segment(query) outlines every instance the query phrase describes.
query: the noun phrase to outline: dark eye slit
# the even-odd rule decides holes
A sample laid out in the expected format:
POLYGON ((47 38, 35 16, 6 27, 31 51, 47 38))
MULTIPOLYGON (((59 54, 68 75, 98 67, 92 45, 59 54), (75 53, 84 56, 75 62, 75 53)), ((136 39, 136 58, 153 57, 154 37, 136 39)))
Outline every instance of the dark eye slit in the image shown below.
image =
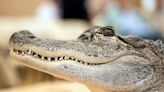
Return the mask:
POLYGON ((117 37, 117 38, 127 44, 129 43, 125 41, 122 37, 118 36, 117 37))

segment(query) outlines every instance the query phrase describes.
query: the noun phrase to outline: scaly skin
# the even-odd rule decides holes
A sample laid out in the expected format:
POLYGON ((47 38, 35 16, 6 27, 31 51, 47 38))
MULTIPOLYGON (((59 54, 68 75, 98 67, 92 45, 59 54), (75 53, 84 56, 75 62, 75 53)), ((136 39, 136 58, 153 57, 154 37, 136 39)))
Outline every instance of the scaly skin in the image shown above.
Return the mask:
POLYGON ((164 92, 164 66, 163 62, 164 54, 164 49, 163 51, 164 46, 162 41, 157 41, 145 40, 137 37, 131 36, 125 37, 116 35, 112 27, 100 27, 96 26, 89 29, 82 34, 78 39, 74 40, 61 41, 57 40, 47 40, 49 39, 44 40, 36 37, 28 31, 22 31, 14 33, 11 37, 9 42, 10 48, 10 54, 13 58, 18 60, 25 65, 30 67, 50 74, 56 77, 62 78, 67 80, 76 81, 85 84, 93 92, 164 92))

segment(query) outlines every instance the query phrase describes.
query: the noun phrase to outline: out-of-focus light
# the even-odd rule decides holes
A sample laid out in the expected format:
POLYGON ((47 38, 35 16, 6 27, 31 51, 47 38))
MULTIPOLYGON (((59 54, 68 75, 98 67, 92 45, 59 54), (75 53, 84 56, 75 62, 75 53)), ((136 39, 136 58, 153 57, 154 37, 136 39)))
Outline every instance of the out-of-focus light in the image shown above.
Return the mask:
POLYGON ((54 21, 59 18, 58 13, 58 9, 57 5, 54 4, 49 2, 47 3, 48 2, 44 3, 43 3, 38 7, 36 16, 38 20, 45 21, 54 21))
POLYGON ((156 4, 156 0, 141 0, 142 4, 142 7, 147 10, 151 12, 153 12, 155 10, 156 4))

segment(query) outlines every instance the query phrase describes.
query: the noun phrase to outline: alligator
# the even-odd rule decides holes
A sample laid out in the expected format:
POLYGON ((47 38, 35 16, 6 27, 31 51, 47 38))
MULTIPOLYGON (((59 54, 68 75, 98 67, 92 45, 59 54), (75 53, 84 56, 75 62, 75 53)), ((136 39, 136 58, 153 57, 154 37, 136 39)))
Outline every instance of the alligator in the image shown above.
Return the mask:
POLYGON ((81 83, 85 85, 93 92, 164 92, 164 45, 163 41, 159 40, 153 41, 154 40, 143 39, 139 37, 135 36, 123 36, 116 34, 114 28, 110 26, 103 27, 95 26, 90 28, 81 34, 77 39, 73 40, 64 40, 42 39, 37 37, 33 35, 30 31, 24 30, 17 32, 13 33, 9 41, 10 56, 18 61, 23 64, 27 66, 40 71, 45 72, 56 77, 64 79, 81 83))

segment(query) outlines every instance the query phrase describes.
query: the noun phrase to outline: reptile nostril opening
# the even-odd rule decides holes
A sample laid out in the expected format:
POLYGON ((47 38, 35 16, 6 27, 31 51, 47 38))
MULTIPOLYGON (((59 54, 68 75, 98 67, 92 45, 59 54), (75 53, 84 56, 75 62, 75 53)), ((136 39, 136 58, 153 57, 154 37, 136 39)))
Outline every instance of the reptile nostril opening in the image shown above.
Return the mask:
POLYGON ((37 38, 34 36, 27 36, 30 38, 37 38))

